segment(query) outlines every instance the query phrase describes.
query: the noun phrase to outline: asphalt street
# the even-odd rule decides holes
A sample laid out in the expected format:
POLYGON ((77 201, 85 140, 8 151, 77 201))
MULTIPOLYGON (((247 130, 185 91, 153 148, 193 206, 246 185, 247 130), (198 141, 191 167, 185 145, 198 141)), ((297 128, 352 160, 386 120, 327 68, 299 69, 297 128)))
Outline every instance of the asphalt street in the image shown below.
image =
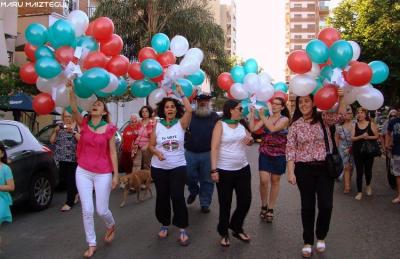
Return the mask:
MULTIPOLYGON (((122 190, 118 189, 112 192, 110 200, 110 207, 114 215, 117 225, 116 237, 112 245, 106 245, 102 239, 105 229, 102 221, 95 215, 98 246, 94 258, 188 258, 192 259, 215 258, 301 258, 300 252, 303 244, 300 211, 300 199, 297 187, 287 183, 286 176, 282 177, 281 190, 276 209, 274 222, 270 224, 260 221, 259 217, 260 205, 257 157, 257 145, 249 148, 248 155, 252 170, 252 190, 253 196, 252 205, 244 227, 253 240, 248 245, 232 238, 230 248, 223 248, 218 245, 219 237, 216 231, 218 216, 218 202, 215 190, 210 214, 201 214, 197 198, 195 203, 189 206, 189 214, 190 226, 188 230, 192 243, 187 247, 180 247, 176 241, 179 233, 178 229, 172 227, 166 240, 158 240, 156 235, 160 226, 156 220, 154 213, 155 205, 155 198, 140 203, 136 203, 136 195, 129 195, 126 207, 118 208, 122 198, 122 190)), ((352 192, 349 196, 342 193, 342 183, 336 182, 334 197, 334 207, 330 231, 326 240, 327 248, 325 254, 314 254, 312 258, 349 259, 383 259, 400 258, 400 206, 391 204, 394 193, 387 184, 383 159, 377 159, 374 165, 373 185, 373 196, 364 198, 360 201, 354 200, 355 190, 355 176, 353 180, 352 192)), ((0 234, 3 240, 0 254, 0 258, 26 259, 81 258, 86 247, 80 205, 75 206, 72 211, 63 213, 59 211, 65 199, 65 193, 59 191, 54 197, 51 208, 40 212, 31 212, 22 208, 14 208, 14 223, 0 226, 0 234)))

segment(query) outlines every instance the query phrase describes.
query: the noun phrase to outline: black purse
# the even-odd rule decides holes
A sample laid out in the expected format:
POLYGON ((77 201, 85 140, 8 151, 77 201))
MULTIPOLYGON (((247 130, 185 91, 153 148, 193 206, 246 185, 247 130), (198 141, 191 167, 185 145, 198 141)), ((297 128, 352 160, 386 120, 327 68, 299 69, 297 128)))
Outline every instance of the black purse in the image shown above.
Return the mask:
POLYGON ((339 153, 334 139, 331 138, 333 145, 333 149, 332 153, 330 153, 328 137, 326 129, 322 121, 321 122, 321 126, 323 130, 326 150, 326 160, 328 172, 330 177, 334 178, 338 178, 341 174, 343 170, 343 161, 339 153))
POLYGON ((375 140, 365 140, 361 145, 360 149, 360 153, 361 155, 373 157, 380 156, 382 155, 381 150, 377 141, 375 140))

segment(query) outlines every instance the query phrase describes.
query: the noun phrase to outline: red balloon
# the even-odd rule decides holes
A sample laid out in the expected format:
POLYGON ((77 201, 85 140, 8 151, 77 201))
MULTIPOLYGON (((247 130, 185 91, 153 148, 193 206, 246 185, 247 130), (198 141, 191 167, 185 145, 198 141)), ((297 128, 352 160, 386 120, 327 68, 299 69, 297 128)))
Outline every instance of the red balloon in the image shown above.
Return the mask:
POLYGON ((196 88, 193 92, 191 96, 189 98, 189 102, 192 103, 193 102, 195 97, 196 97, 198 93, 198 89, 196 88))
POLYGON ((108 40, 100 44, 100 51, 104 53, 105 55, 110 56, 114 56, 119 55, 123 47, 123 42, 122 38, 118 35, 114 34, 112 34, 111 38, 108 40))
POLYGON ((55 57, 58 62, 63 65, 67 65, 69 62, 74 61, 75 57, 74 56, 74 52, 75 52, 74 48, 73 48, 69 46, 62 46, 55 51, 55 57))
POLYGON ((93 21, 89 23, 88 27, 85 32, 85 33, 87 36, 91 36, 93 35, 93 31, 94 21, 93 21))
POLYGON ((139 61, 141 62, 147 59, 152 59, 156 60, 157 58, 157 54, 155 50, 153 48, 149 47, 144 47, 139 51, 138 56, 139 61))
POLYGON ((328 65, 331 65, 332 63, 330 59, 328 59, 327 62, 323 63, 324 64, 319 64, 320 69, 321 69, 328 65))
POLYGON ((220 74, 217 79, 217 84, 222 90, 229 91, 230 88, 233 84, 234 83, 230 73, 226 72, 224 72, 220 74))
POLYGON ((274 99, 275 98, 279 98, 284 99, 285 103, 288 101, 288 94, 285 93, 281 91, 276 91, 273 96, 272 96, 270 100, 274 99))
POLYGON ((153 78, 151 78, 151 81, 157 83, 161 82, 164 78, 164 76, 165 72, 163 72, 160 76, 153 78))
POLYGON ((336 29, 332 28, 326 28, 322 30, 321 30, 318 35, 318 39, 322 41, 329 47, 336 41, 341 39, 341 35, 340 34, 336 29))
POLYGON ((101 52, 90 52, 85 58, 83 62, 83 68, 88 69, 95 67, 100 67, 105 68, 107 64, 108 61, 106 56, 101 52))
POLYGON ((304 50, 297 50, 290 53, 287 60, 287 63, 290 69, 294 72, 299 74, 303 74, 308 72, 311 70, 312 66, 312 61, 304 50))
POLYGON ((349 69, 345 78, 345 79, 350 85, 355 86, 363 86, 367 84, 371 81, 372 75, 373 74, 372 70, 369 66, 369 65, 363 62, 353 62, 349 69))
POLYGON ((338 97, 337 89, 334 85, 328 84, 327 84, 319 90, 317 92, 314 96, 314 102, 317 108, 321 110, 328 110, 332 108, 338 100, 339 96, 338 97))
POLYGON ((37 47, 33 45, 29 44, 31 43, 26 43, 24 47, 24 51, 26 55, 30 61, 35 61, 35 52, 37 49, 37 47))
POLYGON ((49 114, 49 113, 53 111, 55 107, 55 103, 50 94, 46 93, 40 93, 33 98, 32 105, 35 112, 41 115, 49 114))
POLYGON ((128 73, 131 78, 135 80, 140 80, 145 78, 144 74, 141 71, 141 64, 138 62, 133 62, 135 63, 131 63, 128 68, 128 73))
POLYGON ((19 74, 23 82, 29 84, 36 84, 36 83, 38 76, 35 70, 35 65, 33 62, 29 62, 25 64, 20 68, 19 74))
POLYGON ((164 68, 176 63, 176 58, 172 51, 166 51, 166 52, 157 56, 157 61, 162 65, 160 66, 164 67, 164 68))
POLYGON ((129 61, 126 57, 122 55, 117 55, 119 56, 115 56, 109 60, 106 67, 107 71, 108 71, 116 75, 116 76, 120 76, 125 75, 128 71, 129 61))
POLYGON ((227 94, 227 98, 230 99, 235 100, 235 96, 234 98, 228 90, 227 94))
POLYGON ((94 22, 92 31, 93 33, 93 37, 100 42, 104 42, 109 40, 111 38, 114 31, 114 25, 112 21, 112 20, 107 17, 98 17, 94 22))

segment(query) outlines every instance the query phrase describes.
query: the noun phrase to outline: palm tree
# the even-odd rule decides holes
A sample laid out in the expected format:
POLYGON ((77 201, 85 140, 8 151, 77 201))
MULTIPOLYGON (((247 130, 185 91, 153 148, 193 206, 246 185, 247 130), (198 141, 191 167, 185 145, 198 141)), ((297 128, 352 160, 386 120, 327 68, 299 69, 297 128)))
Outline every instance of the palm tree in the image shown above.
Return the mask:
POLYGON ((112 19, 114 23, 116 32, 121 36, 125 44, 123 53, 129 58, 136 57, 140 49, 150 45, 151 36, 161 31, 171 37, 179 34, 187 38, 191 47, 197 47, 203 50, 205 58, 202 64, 202 68, 210 78, 211 84, 215 86, 219 74, 230 69, 231 62, 224 49, 224 33, 221 27, 214 22, 212 15, 207 6, 208 1, 204 0, 98 0, 98 6, 95 13, 95 17, 106 16, 112 19))

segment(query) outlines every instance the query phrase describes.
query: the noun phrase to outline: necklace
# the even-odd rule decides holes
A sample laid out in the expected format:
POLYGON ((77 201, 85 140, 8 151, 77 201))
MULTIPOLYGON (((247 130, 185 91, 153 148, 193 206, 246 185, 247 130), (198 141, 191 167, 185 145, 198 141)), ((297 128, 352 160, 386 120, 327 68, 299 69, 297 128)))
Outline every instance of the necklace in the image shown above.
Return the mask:
POLYGON ((174 120, 168 121, 164 119, 162 119, 161 118, 160 123, 166 127, 171 127, 175 125, 179 120, 176 118, 172 119, 174 120))
POLYGON ((224 119, 223 121, 228 124, 237 124, 241 121, 240 120, 228 119, 224 119))
POLYGON ((107 124, 107 122, 103 120, 102 120, 96 125, 93 124, 92 120, 89 120, 88 124, 92 129, 96 131, 97 129, 107 124))

